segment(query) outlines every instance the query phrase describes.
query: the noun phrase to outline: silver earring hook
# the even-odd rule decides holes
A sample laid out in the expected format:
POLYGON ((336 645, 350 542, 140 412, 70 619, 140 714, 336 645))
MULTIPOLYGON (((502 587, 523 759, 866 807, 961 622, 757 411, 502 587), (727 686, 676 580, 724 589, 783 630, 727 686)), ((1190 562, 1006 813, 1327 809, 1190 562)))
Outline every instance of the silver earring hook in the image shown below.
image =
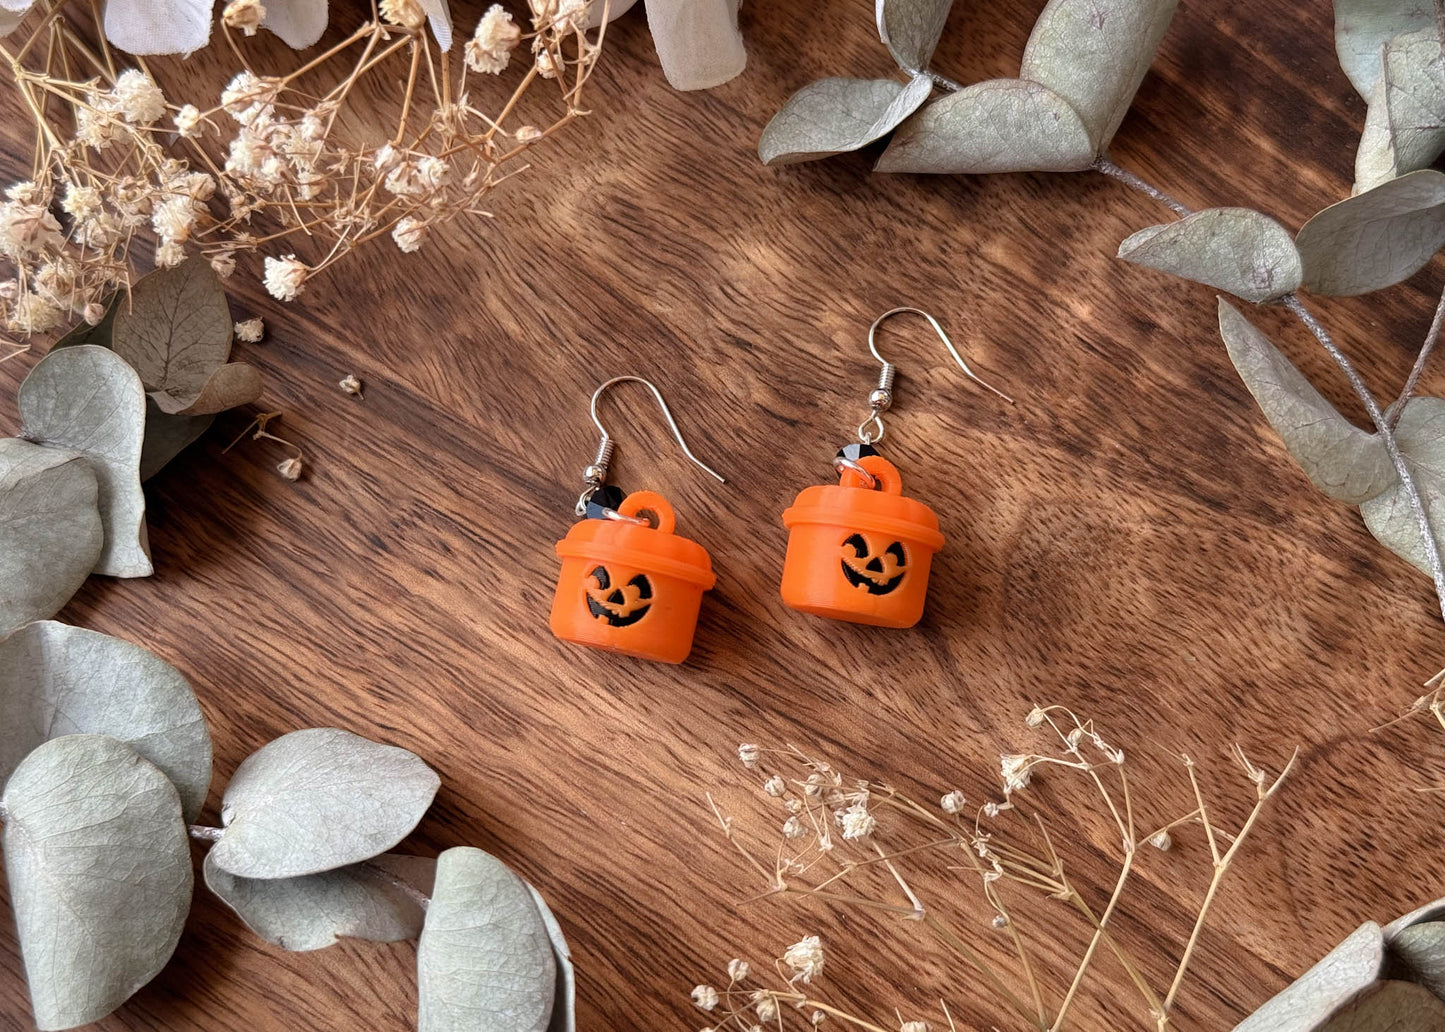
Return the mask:
POLYGON ((588 502, 593 494, 605 483, 615 446, 615 442, 598 415, 598 403, 602 395, 610 388, 619 383, 629 381, 641 383, 649 389, 658 403, 669 427, 685 455, 691 462, 721 483, 726 483, 725 478, 698 458, 689 447, 659 388, 647 379, 634 375, 622 375, 610 379, 600 385, 592 396, 590 409, 591 417, 601 436, 598 450, 593 462, 584 471, 583 475, 586 487, 579 499, 575 510, 577 515, 585 515, 588 502))
POLYGON ((936 318, 927 312, 914 307, 904 306, 888 310, 876 318, 870 327, 868 335, 869 351, 882 367, 877 388, 869 395, 870 415, 858 428, 859 438, 866 444, 872 444, 882 439, 884 430, 881 414, 891 408, 896 367, 879 354, 876 343, 876 332, 880 324, 890 317, 902 313, 913 313, 924 317, 929 323, 966 376, 1011 404, 1015 404, 1015 400, 975 374, 963 358, 936 318))

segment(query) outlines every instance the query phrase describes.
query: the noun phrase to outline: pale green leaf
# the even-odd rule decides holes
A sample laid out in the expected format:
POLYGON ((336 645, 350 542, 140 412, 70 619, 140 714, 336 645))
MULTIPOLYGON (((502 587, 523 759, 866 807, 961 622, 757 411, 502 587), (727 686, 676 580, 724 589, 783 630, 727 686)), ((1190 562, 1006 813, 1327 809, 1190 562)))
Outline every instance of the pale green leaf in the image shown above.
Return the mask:
POLYGON ((1355 159, 1355 181, 1352 188, 1352 195, 1358 195, 1402 174, 1395 155, 1386 99, 1386 88, 1382 82, 1377 84, 1368 105, 1366 117, 1355 159))
POLYGON ((1398 174, 1429 167, 1445 148, 1445 56, 1442 52, 1437 25, 1393 39, 1383 49, 1383 77, 1388 121, 1398 174))
POLYGON ((195 255, 175 267, 158 269, 138 280, 115 316, 111 347, 132 366, 159 408, 169 414, 206 415, 252 401, 261 393, 260 373, 245 365, 228 366, 233 326, 224 291, 214 270, 205 258, 195 255))
POLYGON ((1369 100, 1381 73, 1381 51, 1386 42, 1394 37, 1430 26, 1435 20, 1434 6, 1430 0, 1334 0, 1336 50, 1343 70, 1362 97, 1369 100))
POLYGON ((78 451, 89 459, 97 476, 99 508, 106 540, 94 573, 122 577, 146 576, 153 572, 145 527, 145 500, 138 473, 144 433, 145 395, 140 379, 132 368, 112 351, 93 345, 82 345, 51 352, 32 369, 18 390, 17 403, 23 424, 22 436, 37 443, 78 451))
POLYGON ((1387 942, 1406 928, 1418 923, 1429 921, 1445 921, 1445 899, 1438 899, 1421 906, 1384 926, 1383 933, 1387 942))
POLYGON ((1384 944, 1380 925, 1367 921, 1311 969, 1235 1027, 1234 1032, 1314 1032, 1320 1024, 1358 993, 1375 982, 1382 968, 1384 957, 1384 944))
POLYGON ((1395 485, 1397 475, 1381 440, 1349 422, 1322 396, 1299 370, 1259 331, 1237 309, 1221 298, 1218 304, 1220 331, 1231 359, 1243 381, 1288 450, 1315 486, 1332 498, 1355 504, 1371 499, 1395 485))
MULTIPOLYGON (((1407 403, 1396 428, 1396 439, 1426 509, 1430 525, 1437 542, 1445 540, 1445 400, 1417 396, 1407 403)), ((1430 570, 1418 521, 1401 482, 1396 480, 1390 489, 1361 504, 1361 512, 1368 530, 1382 543, 1429 576, 1430 570)))
POLYGON ((576 1032, 575 993, 575 975, 569 948, 559 922, 544 899, 535 887, 528 883, 528 888, 543 920, 552 948, 557 969, 556 988, 548 1032, 576 1032))
POLYGON ((387 853, 343 868, 295 878, 255 879, 237 877, 219 868, 208 854, 202 869, 207 886, 260 937, 289 951, 309 951, 328 947, 343 937, 389 942, 416 938, 420 933, 425 912, 418 898, 430 895, 436 862, 428 858, 387 853))
POLYGON ((437 860, 436 881, 418 946, 419 1032, 547 1032, 555 1000, 556 963, 545 921, 527 884, 500 861, 479 849, 462 847, 445 850, 437 860))
POLYGON ((1387 939, 1387 948, 1391 955, 1399 960, 1409 971, 1411 980, 1422 984, 1438 997, 1445 997, 1445 922, 1435 921, 1426 921, 1409 926, 1387 939))
POLYGON ((188 822, 198 815, 210 786, 212 754, 211 743, 198 702, 187 681, 175 668, 144 648, 105 634, 52 621, 41 621, 25 626, 0 642, 0 785, 32 750, 51 738, 80 734, 101 734, 123 741, 174 781, 188 822))
POLYGON ((650 34, 665 76, 672 87, 681 90, 708 89, 726 82, 740 73, 745 68, 747 53, 737 24, 738 0, 648 0, 645 7, 650 34))
POLYGON ((952 4, 952 0, 876 0, 876 19, 879 36, 901 68, 912 75, 926 70, 943 32, 952 4))
POLYGON ((803 162, 858 149, 885 136, 927 100, 933 88, 930 78, 919 75, 906 84, 891 79, 871 80, 828 78, 807 85, 792 96, 766 126, 759 141, 759 157, 766 166, 803 162))
POLYGON ((5 821, 3 842, 6 871, 36 1023, 42 1030, 65 1029, 96 1021, 118 1007, 162 969, 174 951, 190 907, 193 879, 187 831, 175 786, 163 773, 122 742, 98 734, 55 738, 33 751, 10 777, 3 794, 5 821))
POLYGON ((1305 286, 1317 293, 1335 295, 1361 294, 1399 283, 1424 266, 1445 243, 1445 174, 1429 169, 1409 173, 1328 207, 1309 220, 1299 232, 1295 241, 1303 262, 1305 286))
POLYGON ((139 466, 139 474, 143 482, 149 479, 204 433, 214 423, 215 415, 173 415, 160 411, 153 399, 147 397, 145 436, 139 466))
POLYGON ((1025 48, 1020 77, 1047 86, 1071 105, 1079 116, 1098 154, 1106 149, 1128 109, 1173 16, 1178 0, 1050 0, 1036 23, 1025 48))
MULTIPOLYGON (((1445 1005, 1424 986, 1405 981, 1385 980, 1373 985, 1345 1004, 1327 1021, 1317 1027, 1300 1032, 1442 1032, 1445 1028, 1445 1005)), ((1288 1029, 1281 1029, 1277 1032, 1293 1032, 1288 1029)))
POLYGON ((1044 86, 1015 79, 980 82, 928 104, 900 125, 876 166, 876 171, 923 173, 988 173, 1030 171, 1077 171, 1089 168, 1095 159, 1092 144, 1079 117, 1064 99, 1044 86))
POLYGON ((315 728, 289 733, 257 750, 238 767, 224 794, 221 813, 224 834, 210 851, 216 865, 229 873, 248 878, 291 878, 329 870, 371 858, 393 847, 413 829, 429 807, 439 785, 438 775, 415 755, 398 747, 382 745, 337 728, 315 728))
POLYGON ((77 453, 12 438, 0 440, 0 638, 32 620, 45 619, 61 609, 89 575, 100 555, 104 537, 98 505, 97 477, 87 458, 77 453))
POLYGON ((1302 275, 1301 263, 1291 236, 1279 223, 1255 211, 1242 208, 1217 208, 1199 211, 1173 223, 1147 228, 1131 236, 1120 245, 1118 256, 1133 263, 1203 283, 1256 303, 1276 299, 1299 288, 1302 275))

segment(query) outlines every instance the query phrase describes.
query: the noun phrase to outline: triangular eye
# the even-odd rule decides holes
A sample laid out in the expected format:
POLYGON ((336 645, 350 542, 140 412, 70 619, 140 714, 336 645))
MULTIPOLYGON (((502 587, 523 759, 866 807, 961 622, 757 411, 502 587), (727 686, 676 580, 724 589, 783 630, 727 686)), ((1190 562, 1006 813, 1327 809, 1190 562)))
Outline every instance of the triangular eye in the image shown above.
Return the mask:
POLYGON ((639 599, 651 599, 652 593, 650 582, 646 575, 638 574, 631 579, 628 584, 638 589, 639 599))
POLYGON ((861 559, 869 554, 869 547, 866 541, 861 534, 853 534, 843 541, 843 546, 852 549, 856 557, 861 559))
POLYGON ((903 567, 906 563, 906 556, 901 542, 895 541, 885 549, 886 554, 892 555, 894 558, 898 567, 903 567))
POLYGON ((611 578, 605 566, 598 566, 590 571, 589 575, 596 583, 599 591, 605 591, 611 586, 611 578))

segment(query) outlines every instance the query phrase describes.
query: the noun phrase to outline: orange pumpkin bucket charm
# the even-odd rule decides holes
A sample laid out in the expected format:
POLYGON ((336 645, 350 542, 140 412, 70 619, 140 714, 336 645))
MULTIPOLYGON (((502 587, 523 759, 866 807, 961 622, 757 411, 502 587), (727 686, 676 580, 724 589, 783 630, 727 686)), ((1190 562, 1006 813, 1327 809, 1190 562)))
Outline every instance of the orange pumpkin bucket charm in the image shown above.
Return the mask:
POLYGON ((575 508, 582 518, 555 547, 562 565, 549 620, 552 632, 558 639, 636 657, 674 664, 684 662, 691 650, 703 594, 716 583, 708 554, 702 545, 675 533, 675 513, 665 498, 651 490, 626 494, 605 482, 615 444, 597 416, 597 400, 611 385, 628 380, 645 384, 656 398, 670 427, 689 460, 723 483, 725 478, 696 458, 688 447, 658 388, 637 376, 619 376, 601 385, 592 397, 592 418, 603 438, 594 462, 584 470, 585 487, 575 508))
POLYGON ((882 365, 878 387, 869 395, 869 415, 857 430, 860 443, 840 448, 833 463, 840 476, 839 484, 806 487, 781 517, 790 532, 781 588, 782 599, 792 608, 833 619, 894 628, 912 627, 924 612, 932 557, 944 544, 937 517, 925 503, 903 496, 900 472, 873 447, 885 435, 882 414, 891 407, 896 368, 879 356, 875 341, 877 326, 891 315, 909 311, 926 317, 966 375, 1012 404, 1013 400, 973 374, 935 318, 916 308, 895 308, 878 317, 869 330, 869 348, 882 365))

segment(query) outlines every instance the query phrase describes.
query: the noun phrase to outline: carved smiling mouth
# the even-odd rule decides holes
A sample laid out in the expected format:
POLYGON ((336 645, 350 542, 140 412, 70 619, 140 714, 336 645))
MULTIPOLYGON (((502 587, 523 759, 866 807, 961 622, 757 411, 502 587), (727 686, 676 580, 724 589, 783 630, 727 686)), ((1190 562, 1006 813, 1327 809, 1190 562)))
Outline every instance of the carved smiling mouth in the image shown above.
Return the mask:
POLYGON ((843 542, 844 554, 841 560, 841 566, 844 577, 851 586, 863 588, 872 595, 885 595, 895 590, 902 582, 906 574, 906 555, 902 544, 897 541, 890 543, 879 555, 870 555, 870 547, 861 534, 853 534, 843 542))
POLYGON ((604 566, 597 566, 588 574, 596 587, 587 587, 586 602, 590 614, 614 627, 626 627, 635 624, 645 616, 650 610, 653 593, 649 579, 643 574, 637 574, 621 587, 613 588, 610 573, 604 566))

